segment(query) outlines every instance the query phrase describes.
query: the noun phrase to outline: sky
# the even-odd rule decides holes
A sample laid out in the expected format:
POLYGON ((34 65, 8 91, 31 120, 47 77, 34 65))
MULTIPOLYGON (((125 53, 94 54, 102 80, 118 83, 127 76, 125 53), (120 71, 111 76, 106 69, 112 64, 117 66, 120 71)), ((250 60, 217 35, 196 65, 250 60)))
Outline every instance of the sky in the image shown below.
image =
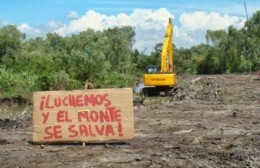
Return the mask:
MULTIPOLYGON (((246 19, 246 14, 243 0, 161 0, 157 1, 153 0, 148 1, 142 0, 0 0, 0 26, 11 24, 16 25, 19 30, 26 34, 27 38, 33 38, 39 36, 43 36, 47 33, 57 33, 63 36, 68 36, 90 28, 101 31, 110 27, 133 26, 136 32, 134 48, 138 49, 139 51, 148 53, 153 51, 153 47, 158 43, 163 41, 165 30, 169 17, 173 18, 174 25, 174 44, 178 47, 182 47, 187 48, 201 43, 205 43, 205 38, 206 30, 211 30, 226 29, 231 25, 237 28, 242 28, 246 19)), ((249 17, 255 12, 260 9, 260 0, 245 0, 249 17)))

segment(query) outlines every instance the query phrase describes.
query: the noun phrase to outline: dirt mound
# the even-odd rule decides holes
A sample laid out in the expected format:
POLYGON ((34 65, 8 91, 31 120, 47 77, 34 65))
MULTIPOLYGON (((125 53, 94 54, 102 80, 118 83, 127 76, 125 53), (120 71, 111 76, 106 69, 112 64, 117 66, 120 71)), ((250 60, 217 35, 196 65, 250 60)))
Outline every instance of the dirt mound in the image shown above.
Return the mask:
POLYGON ((0 98, 0 105, 4 104, 8 104, 6 103, 10 104, 15 103, 20 105, 28 103, 29 100, 25 99, 21 97, 17 97, 15 98, 0 98))
POLYGON ((222 99, 223 91, 221 87, 222 80, 217 78, 216 78, 204 76, 200 77, 197 77, 199 78, 185 80, 186 83, 181 82, 180 86, 176 92, 177 92, 175 95, 175 100, 188 100, 192 99, 207 100, 211 101, 216 100, 221 101, 222 99))
POLYGON ((16 121, 15 120, 5 119, 0 119, 0 126, 3 130, 4 129, 12 127, 15 127, 16 125, 16 121))
POLYGON ((33 124, 31 124, 32 118, 32 114, 30 109, 28 108, 27 108, 19 114, 14 114, 8 118, 0 119, 0 128, 4 129, 13 128, 25 128, 33 124))

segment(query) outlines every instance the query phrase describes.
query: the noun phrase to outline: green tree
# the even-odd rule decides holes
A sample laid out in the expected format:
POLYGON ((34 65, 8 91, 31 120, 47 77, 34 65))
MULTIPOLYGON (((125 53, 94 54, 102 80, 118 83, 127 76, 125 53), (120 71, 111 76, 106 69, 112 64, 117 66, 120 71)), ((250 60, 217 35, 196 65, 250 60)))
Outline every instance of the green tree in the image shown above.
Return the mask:
POLYGON ((0 61, 2 60, 3 56, 8 54, 9 55, 11 56, 20 49, 20 46, 22 41, 25 37, 16 27, 11 25, 8 25, 1 28, 0 29, 0 61))

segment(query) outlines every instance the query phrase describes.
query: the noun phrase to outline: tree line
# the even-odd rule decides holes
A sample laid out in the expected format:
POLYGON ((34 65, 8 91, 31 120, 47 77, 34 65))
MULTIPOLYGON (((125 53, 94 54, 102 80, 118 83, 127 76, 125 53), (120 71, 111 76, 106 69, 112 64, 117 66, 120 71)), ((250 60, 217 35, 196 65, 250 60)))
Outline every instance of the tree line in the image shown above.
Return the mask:
MULTIPOLYGON (((129 26, 112 28, 102 31, 95 31, 91 29, 75 34, 69 36, 63 37, 55 33, 49 33, 44 37, 38 37, 30 39, 26 39, 26 35, 22 33, 14 25, 8 25, 0 28, 0 98, 11 98, 20 97, 30 99, 32 91, 60 90, 83 89, 86 79, 93 84, 95 88, 106 87, 120 87, 133 86, 136 79, 140 78, 148 65, 160 65, 161 43, 156 45, 153 52, 149 55, 133 49, 135 33, 134 28, 129 26)), ((257 11, 245 24, 243 28, 237 29, 231 26, 227 30, 207 31, 206 37, 207 43, 194 46, 188 49, 174 47, 174 64, 176 73, 203 74, 210 74, 233 73, 251 72, 260 70, 260 11, 257 11)))
MULTIPOLYGON (((241 29, 237 29, 231 25, 227 30, 218 30, 214 31, 210 30, 207 30, 206 37, 205 36, 207 43, 194 46, 188 49, 182 48, 174 48, 174 54, 175 61, 174 63, 177 73, 204 74, 212 74, 235 73, 254 72, 260 70, 260 11, 257 11, 245 24, 241 29)), ((160 54, 160 50, 161 44, 157 44, 154 52, 149 60, 154 63, 157 61, 160 54)))

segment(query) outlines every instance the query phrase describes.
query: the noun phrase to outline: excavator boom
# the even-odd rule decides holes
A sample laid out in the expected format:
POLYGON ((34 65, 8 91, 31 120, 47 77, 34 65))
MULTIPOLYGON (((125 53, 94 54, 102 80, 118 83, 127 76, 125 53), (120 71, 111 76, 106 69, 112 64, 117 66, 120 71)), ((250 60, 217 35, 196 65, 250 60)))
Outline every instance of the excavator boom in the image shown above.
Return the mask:
MULTIPOLYGON (((166 30, 165 37, 162 48, 161 57, 161 66, 160 71, 155 71, 154 69, 155 65, 150 66, 148 66, 154 68, 151 70, 148 69, 148 73, 144 75, 144 84, 145 88, 142 89, 143 93, 148 95, 152 92, 152 95, 157 95, 157 93, 161 94, 161 92, 166 92, 170 90, 175 86, 176 82, 176 75, 173 71, 173 43, 172 39, 173 33, 173 25, 170 17, 169 22, 169 23, 166 30)), ((168 93, 163 93, 164 95, 168 93)))
POLYGON ((168 24, 165 36, 164 42, 162 47, 161 60, 161 73, 166 73, 173 72, 173 45, 172 43, 173 27, 171 19, 169 19, 169 24, 168 24))

